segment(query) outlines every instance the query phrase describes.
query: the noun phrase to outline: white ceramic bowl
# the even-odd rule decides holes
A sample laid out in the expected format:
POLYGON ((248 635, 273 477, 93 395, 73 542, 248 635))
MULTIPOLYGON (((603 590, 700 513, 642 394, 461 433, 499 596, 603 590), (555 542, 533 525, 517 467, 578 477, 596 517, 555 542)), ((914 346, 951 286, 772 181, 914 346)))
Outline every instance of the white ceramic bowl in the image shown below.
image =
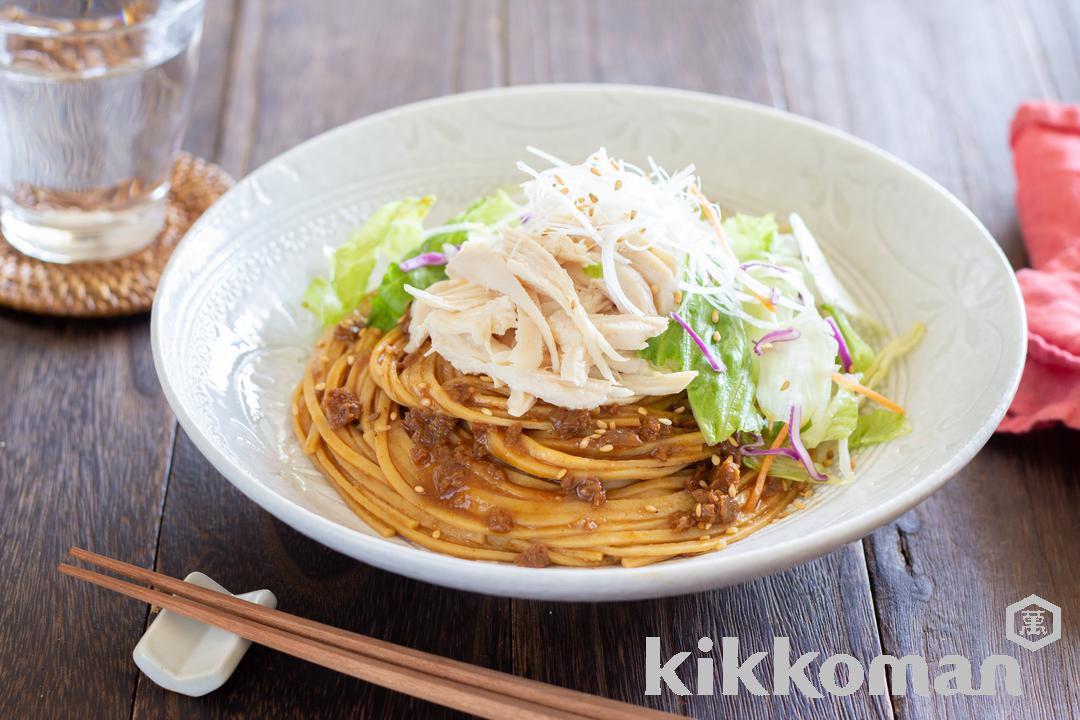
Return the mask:
POLYGON ((658 88, 578 85, 521 87, 440 98, 373 115, 314 138, 268 163, 238 184, 197 222, 172 257, 159 288, 152 315, 153 356, 165 392, 184 429, 215 467, 253 501, 304 534, 354 558, 397 573, 452 587, 500 595, 561 600, 616 600, 681 594, 736 583, 820 556, 885 524, 935 491, 982 447, 1000 420, 1016 388, 1025 356, 1025 323, 1021 297, 1009 266, 994 241, 968 209, 926 176, 871 145, 820 124, 765 107, 716 96, 658 88), (289 397, 319 331, 299 302, 309 278, 326 270, 323 247, 337 244, 377 206, 408 194, 434 193, 443 218, 497 186, 523 179, 513 167, 529 143, 568 159, 581 159, 602 144, 614 155, 641 162, 650 154, 668 170, 695 163, 708 194, 724 207, 753 212, 799 212, 820 240, 841 281, 894 334, 921 320, 929 327, 922 345, 892 373, 888 392, 908 409, 914 433, 860 455, 856 481, 817 492, 810 506, 717 553, 640 568, 534 569, 457 559, 377 536, 356 517, 304 457, 290 429, 289 397))

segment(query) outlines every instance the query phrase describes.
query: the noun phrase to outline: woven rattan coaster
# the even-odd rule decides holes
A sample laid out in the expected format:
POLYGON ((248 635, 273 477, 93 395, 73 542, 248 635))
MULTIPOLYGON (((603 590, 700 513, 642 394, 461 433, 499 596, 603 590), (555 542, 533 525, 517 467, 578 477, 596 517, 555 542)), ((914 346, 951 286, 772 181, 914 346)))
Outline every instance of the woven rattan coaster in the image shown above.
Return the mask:
POLYGON ((221 168, 185 153, 180 153, 174 166, 166 216, 166 225, 152 244, 135 254, 113 261, 66 264, 46 263, 22 254, 0 237, 0 304, 21 310, 43 314, 79 317, 99 317, 129 315, 149 310, 163 269, 176 245, 193 222, 221 195, 232 185, 233 181, 221 168))

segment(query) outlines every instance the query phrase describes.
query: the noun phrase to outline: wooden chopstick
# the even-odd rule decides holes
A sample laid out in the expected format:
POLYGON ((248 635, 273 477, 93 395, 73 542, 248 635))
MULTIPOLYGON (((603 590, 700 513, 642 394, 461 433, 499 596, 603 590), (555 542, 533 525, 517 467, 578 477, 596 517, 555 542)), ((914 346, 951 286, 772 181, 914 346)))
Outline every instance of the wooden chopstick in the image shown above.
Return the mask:
POLYGON ((169 595, 73 566, 60 565, 61 572, 223 628, 258 643, 389 688, 484 717, 582 717, 597 720, 614 720, 618 718, 670 718, 674 715, 558 687, 410 649, 267 608, 187 583, 161 574, 74 547, 71 556, 179 595, 169 595), (418 685, 414 680, 418 677, 428 682, 418 685))
POLYGON ((480 688, 464 685, 326 645, 319 644, 295 634, 267 626, 191 600, 180 598, 81 568, 62 564, 58 569, 63 573, 226 630, 252 641, 336 671, 403 693, 485 718, 523 717, 532 720, 567 720, 587 717, 500 695, 480 688))

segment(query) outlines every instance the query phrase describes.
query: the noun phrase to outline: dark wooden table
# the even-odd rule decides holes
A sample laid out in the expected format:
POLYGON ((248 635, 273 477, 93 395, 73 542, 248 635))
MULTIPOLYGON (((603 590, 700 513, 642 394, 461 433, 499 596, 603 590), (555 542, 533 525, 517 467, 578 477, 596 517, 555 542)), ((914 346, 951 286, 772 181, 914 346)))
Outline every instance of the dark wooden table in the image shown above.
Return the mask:
MULTIPOLYGON (((210 467, 177 426, 154 377, 146 317, 98 323, 45 319, 4 311, 0 321, 0 717, 445 717, 441 709, 254 647, 226 687, 200 700, 166 693, 139 675, 129 655, 147 620, 146 607, 64 579, 53 568, 71 544, 87 547, 177 576, 198 568, 238 591, 270 586, 290 611, 374 636, 538 679, 700 717, 1079 717, 1080 708, 1080 477, 1075 469, 1080 435, 1059 428, 1019 437, 997 436, 945 489, 897 521, 818 561, 738 587, 668 600, 600 605, 515 601, 445 590, 369 568, 310 542, 247 501, 210 467), (773 636, 790 635, 796 652, 848 653, 866 661, 878 653, 982 656, 1004 652, 1020 659, 1024 697, 882 698, 862 690, 849 697, 644 697, 644 637, 661 636, 666 655, 692 647, 700 636, 738 635, 747 651, 770 649, 773 636), (1034 654, 1006 642, 1002 623, 1006 605, 1034 592, 1063 607, 1064 639, 1034 654)), ((1015 219, 1007 127, 1016 104, 1032 96, 1080 100, 1080 4, 1072 0, 773 0, 759 2, 452 0, 298 2, 294 0, 209 0, 202 65, 187 148, 220 163, 238 177, 305 138, 365 114, 418 99, 495 85, 555 81, 612 81, 677 86, 729 95, 784 108, 842 127, 914 163, 962 198, 992 231, 1017 266, 1025 261, 1015 219)))

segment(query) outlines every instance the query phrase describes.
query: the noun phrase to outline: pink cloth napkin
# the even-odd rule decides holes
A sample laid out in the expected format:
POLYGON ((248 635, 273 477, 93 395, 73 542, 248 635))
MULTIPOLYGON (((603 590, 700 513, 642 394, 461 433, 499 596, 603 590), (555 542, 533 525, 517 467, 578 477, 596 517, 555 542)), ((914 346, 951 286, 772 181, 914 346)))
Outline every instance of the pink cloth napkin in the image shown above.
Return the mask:
POLYGON ((1026 303, 1028 327, 1028 359, 1018 391, 998 431, 1021 432, 1059 422, 1080 430, 1080 107, 1048 102, 1028 102, 1019 108, 1011 126, 1011 143, 1017 180, 1017 203, 1019 219, 1032 268, 1019 270, 1017 276, 1026 303))

